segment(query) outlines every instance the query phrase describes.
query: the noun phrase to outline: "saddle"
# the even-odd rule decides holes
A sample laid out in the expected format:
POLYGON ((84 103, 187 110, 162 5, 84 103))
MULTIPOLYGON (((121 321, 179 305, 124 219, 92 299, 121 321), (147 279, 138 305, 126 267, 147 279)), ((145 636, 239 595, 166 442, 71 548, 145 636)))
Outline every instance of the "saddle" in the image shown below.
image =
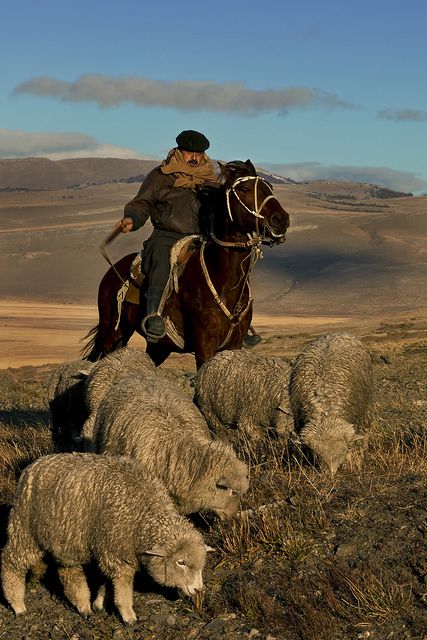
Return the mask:
MULTIPOLYGON (((179 286, 179 278, 183 271, 190 257, 198 247, 202 244, 203 240, 200 235, 194 234, 180 239, 172 246, 169 257, 170 267, 168 280, 163 293, 159 307, 159 311, 161 314, 167 300, 173 291, 178 292, 179 286)), ((118 313, 118 318, 116 328, 119 325, 123 301, 133 304, 139 305, 140 301, 141 291, 143 287, 145 276, 141 271, 142 259, 140 252, 135 257, 131 265, 127 279, 117 293, 118 313)), ((184 339, 179 334, 175 326, 169 317, 165 317, 166 333, 180 349, 184 347, 184 339)))

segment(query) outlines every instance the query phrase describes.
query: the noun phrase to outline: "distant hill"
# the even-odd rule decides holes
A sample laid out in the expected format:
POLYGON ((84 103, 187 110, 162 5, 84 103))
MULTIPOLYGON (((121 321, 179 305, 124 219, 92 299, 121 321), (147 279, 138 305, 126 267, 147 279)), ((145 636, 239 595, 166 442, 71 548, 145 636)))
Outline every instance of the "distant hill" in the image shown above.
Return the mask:
MULTIPOLYGON (((141 183, 149 171, 159 164, 159 160, 149 160, 106 158, 77 158, 53 161, 46 158, 22 158, 20 159, 0 159, 0 191, 51 190, 121 182, 126 183, 141 183)), ((413 195, 409 193, 398 192, 375 185, 327 181, 312 181, 306 184, 314 185, 315 190, 312 195, 320 199, 337 200, 337 205, 342 198, 356 198, 360 195, 364 198, 390 198, 413 195)), ((295 185, 300 184, 291 179, 268 171, 262 168, 257 167, 258 174, 274 185, 295 185)))
POLYGON ((93 184, 101 184, 113 182, 142 179, 154 167, 159 164, 158 160, 123 159, 109 158, 77 158, 53 161, 46 158, 23 158, 21 159, 8 159, 0 160, 0 189, 20 190, 37 190, 56 189, 93 184))

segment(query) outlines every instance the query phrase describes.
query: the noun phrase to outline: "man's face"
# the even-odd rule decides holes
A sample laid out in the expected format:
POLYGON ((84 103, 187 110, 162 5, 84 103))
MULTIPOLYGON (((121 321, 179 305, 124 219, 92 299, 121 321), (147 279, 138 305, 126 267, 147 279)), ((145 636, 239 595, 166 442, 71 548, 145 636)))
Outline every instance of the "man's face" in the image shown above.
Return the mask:
POLYGON ((189 164, 190 166, 195 167, 199 165, 201 161, 203 156, 203 152, 193 152, 182 150, 182 155, 185 163, 189 164))

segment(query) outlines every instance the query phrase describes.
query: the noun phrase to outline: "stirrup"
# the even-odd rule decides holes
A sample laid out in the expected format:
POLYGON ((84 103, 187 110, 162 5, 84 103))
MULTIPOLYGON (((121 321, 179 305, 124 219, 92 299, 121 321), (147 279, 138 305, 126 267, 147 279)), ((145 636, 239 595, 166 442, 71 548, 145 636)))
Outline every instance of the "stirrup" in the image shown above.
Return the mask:
POLYGON ((147 342, 156 342, 162 338, 166 335, 166 326, 164 320, 160 314, 151 314, 146 316, 142 322, 142 329, 145 335, 147 342))

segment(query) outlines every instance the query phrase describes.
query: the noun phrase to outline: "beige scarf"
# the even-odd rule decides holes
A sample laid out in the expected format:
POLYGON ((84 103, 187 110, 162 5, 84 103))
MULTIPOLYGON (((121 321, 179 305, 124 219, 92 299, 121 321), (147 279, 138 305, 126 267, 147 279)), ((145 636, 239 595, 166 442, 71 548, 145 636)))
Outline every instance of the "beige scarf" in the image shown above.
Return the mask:
POLYGON ((202 184, 207 181, 212 182, 220 182, 219 178, 214 171, 213 166, 209 158, 204 153, 199 165, 194 167, 186 163, 181 152, 177 147, 169 151, 167 158, 163 162, 160 169, 163 174, 175 174, 175 181, 172 187, 181 187, 195 189, 196 186, 202 184))

